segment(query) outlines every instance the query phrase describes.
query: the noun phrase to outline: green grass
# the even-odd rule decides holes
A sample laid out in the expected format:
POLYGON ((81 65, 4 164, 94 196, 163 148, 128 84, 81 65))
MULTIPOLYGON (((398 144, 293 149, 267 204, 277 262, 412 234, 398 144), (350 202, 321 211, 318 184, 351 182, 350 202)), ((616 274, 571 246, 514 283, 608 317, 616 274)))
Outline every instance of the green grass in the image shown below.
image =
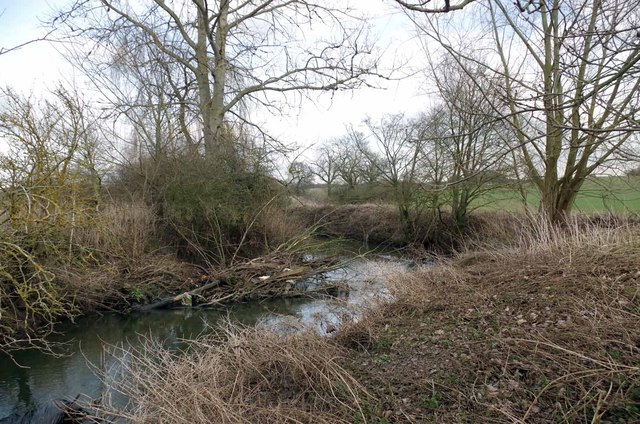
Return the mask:
MULTIPOLYGON (((636 213, 640 212, 640 177, 597 177, 586 181, 578 194, 573 210, 581 212, 595 212, 636 213)), ((523 210, 524 206, 521 195, 517 190, 503 188, 488 192, 476 201, 476 206, 483 210, 491 210, 518 211, 523 210)), ((540 197, 536 188, 528 185, 525 189, 528 207, 535 210, 538 206, 540 197)))
MULTIPOLYGON (((584 183, 577 197, 573 210, 579 212, 640 213, 640 177, 615 177, 593 177, 584 183)), ((474 206, 480 210, 497 211, 523 211, 524 205, 520 192, 514 188, 499 188, 486 193, 474 202, 474 206)), ((538 208, 540 197, 538 191, 532 184, 524 188, 528 207, 534 211, 538 208)), ((307 189, 306 196, 310 198, 321 202, 327 200, 326 188, 320 187, 307 189)), ((336 185, 335 190, 339 192, 340 188, 336 185)))

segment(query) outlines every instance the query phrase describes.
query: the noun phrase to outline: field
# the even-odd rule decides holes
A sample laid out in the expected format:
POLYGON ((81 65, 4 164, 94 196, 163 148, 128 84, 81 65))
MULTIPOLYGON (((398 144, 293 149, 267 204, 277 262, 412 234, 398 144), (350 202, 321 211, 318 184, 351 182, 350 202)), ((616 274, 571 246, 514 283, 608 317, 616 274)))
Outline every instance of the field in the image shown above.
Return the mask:
MULTIPOLYGON (((595 177, 586 181, 579 193, 573 210, 580 212, 640 213, 640 177, 595 177)), ((481 210, 490 211, 522 211, 524 204, 519 190, 512 188, 500 188, 489 192, 482 196, 475 202, 474 207, 481 210)), ((314 187, 307 190, 304 197, 307 202, 318 203, 324 203, 328 201, 325 187, 314 187)), ((537 209, 540 197, 536 188, 530 185, 525 187, 525 194, 528 207, 533 210, 537 209)), ((373 201, 374 193, 366 194, 364 188, 358 191, 360 200, 373 201)), ((336 192, 340 191, 340 187, 336 187, 336 192)))
MULTIPOLYGON (((640 177, 597 177, 586 181, 579 193, 575 202, 574 211, 587 212, 640 213, 640 177)), ((523 209, 523 200, 518 190, 512 189, 497 189, 486 194, 479 199, 475 205, 481 209, 496 211, 502 210, 511 211, 518 211, 523 209)), ((528 208, 536 209, 539 202, 539 193, 533 186, 525 187, 525 194, 528 208)))

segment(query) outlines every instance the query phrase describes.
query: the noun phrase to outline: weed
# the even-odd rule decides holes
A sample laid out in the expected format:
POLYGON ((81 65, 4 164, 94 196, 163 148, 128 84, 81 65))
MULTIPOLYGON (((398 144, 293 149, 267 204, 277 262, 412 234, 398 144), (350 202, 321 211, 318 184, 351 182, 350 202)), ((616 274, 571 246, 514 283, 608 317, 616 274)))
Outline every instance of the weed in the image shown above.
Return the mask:
POLYGON ((389 336, 385 336, 387 337, 382 337, 377 341, 376 346, 377 349, 386 349, 391 347, 394 341, 393 337, 389 336))
POLYGON ((145 293, 144 293, 142 288, 138 287, 134 287, 130 292, 130 296, 137 302, 142 302, 146 297, 145 293))
POLYGON ((387 354, 381 354, 373 357, 372 362, 375 364, 379 365, 391 362, 392 360, 391 356, 387 354))
POLYGON ((607 353, 611 359, 618 361, 621 359, 621 352, 616 350, 610 349, 607 353))
POLYGON ((430 396, 424 395, 419 396, 419 404, 422 408, 432 410, 438 409, 441 404, 442 396, 439 392, 433 392, 430 396))

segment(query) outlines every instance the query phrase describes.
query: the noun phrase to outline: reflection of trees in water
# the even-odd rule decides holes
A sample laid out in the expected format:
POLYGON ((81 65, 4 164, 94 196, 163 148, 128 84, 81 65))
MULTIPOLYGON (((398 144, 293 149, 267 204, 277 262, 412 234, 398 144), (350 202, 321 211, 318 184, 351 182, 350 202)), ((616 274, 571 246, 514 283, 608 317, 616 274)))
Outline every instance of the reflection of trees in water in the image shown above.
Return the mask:
POLYGON ((20 410, 21 411, 26 411, 34 407, 34 402, 33 398, 28 374, 27 373, 27 369, 21 368, 18 372, 16 376, 16 380, 18 392, 17 399, 17 403, 14 411, 20 410))

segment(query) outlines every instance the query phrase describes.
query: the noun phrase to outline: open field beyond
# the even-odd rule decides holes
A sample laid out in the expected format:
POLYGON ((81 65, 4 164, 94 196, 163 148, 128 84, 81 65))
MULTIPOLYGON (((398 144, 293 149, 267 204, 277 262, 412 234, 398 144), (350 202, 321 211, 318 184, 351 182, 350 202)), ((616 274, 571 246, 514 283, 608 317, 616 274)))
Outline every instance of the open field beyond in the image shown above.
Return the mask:
MULTIPOLYGON (((574 207, 575 212, 586 212, 640 213, 640 177, 600 177, 590 179, 586 181, 578 194, 574 207)), ((515 189, 496 189, 487 193, 476 201, 475 206, 487 210, 494 210, 519 211, 523 210, 524 204, 521 192, 515 189)), ((531 186, 525 186, 523 190, 526 198, 526 203, 528 207, 535 210, 538 206, 540 198, 538 190, 531 186)))

